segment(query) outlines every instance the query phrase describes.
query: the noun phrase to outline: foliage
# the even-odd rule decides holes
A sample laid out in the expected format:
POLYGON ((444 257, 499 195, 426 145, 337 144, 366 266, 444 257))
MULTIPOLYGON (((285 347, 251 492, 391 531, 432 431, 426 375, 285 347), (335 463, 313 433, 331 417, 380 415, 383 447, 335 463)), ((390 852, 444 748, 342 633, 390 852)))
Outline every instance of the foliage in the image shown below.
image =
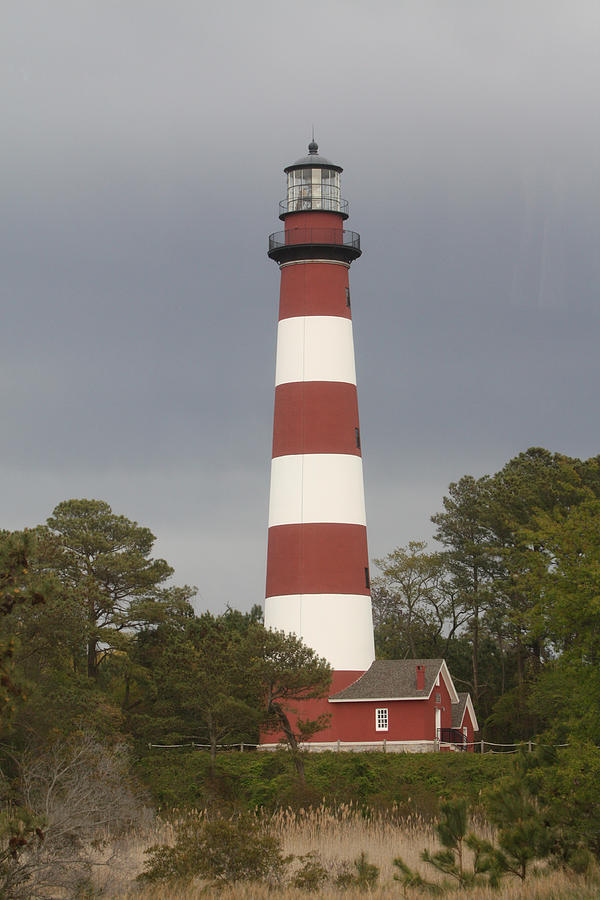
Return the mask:
POLYGON ((21 860, 26 851, 34 852, 44 841, 43 820, 36 818, 29 809, 16 806, 8 806, 0 815, 0 897, 5 898, 27 897, 29 889, 28 884, 32 876, 31 870, 22 864, 21 860))
POLYGON ((3 776, 3 795, 9 794, 16 800, 0 821, 0 834, 3 844, 0 853, 0 876, 3 880, 3 896, 10 898, 31 898, 44 897, 56 890, 71 895, 75 885, 85 883, 92 869, 92 842, 102 834, 105 838, 130 826, 140 813, 139 797, 129 778, 129 759, 124 747, 100 742, 91 734, 73 735, 70 741, 58 740, 44 750, 11 755, 4 766, 12 772, 12 777, 3 776))
POLYGON ((127 651, 129 631, 145 626, 192 615, 188 600, 196 591, 190 588, 180 589, 165 588, 164 583, 174 572, 165 560, 149 558, 155 539, 150 530, 120 515, 114 514, 106 502, 95 500, 69 500, 59 504, 47 522, 48 528, 46 535, 53 552, 48 561, 49 567, 57 574, 67 595, 76 599, 84 612, 88 676, 98 678, 100 664, 112 653, 127 651))
POLYGON ((544 809, 538 798, 538 774, 540 767, 554 761, 554 754, 539 747, 535 754, 527 754, 524 749, 515 759, 511 773, 500 779, 484 793, 486 815, 497 830, 497 847, 486 841, 472 841, 472 848, 491 873, 492 883, 506 873, 525 880, 530 862, 548 857, 553 849, 552 832, 544 809))
POLYGON ((563 738, 570 733, 600 741, 600 702, 600 684, 594 682, 600 648, 600 623, 597 600, 600 589, 600 457, 583 461, 533 447, 510 460, 498 473, 477 478, 467 475, 450 484, 440 512, 431 517, 442 552, 430 553, 422 543, 413 541, 378 561, 384 575, 375 582, 374 607, 378 652, 385 656, 445 656, 457 681, 472 692, 479 719, 486 722, 484 734, 497 740, 526 739, 548 728, 562 728, 563 738), (573 690, 564 688, 553 694, 561 677, 553 678, 552 672, 564 673, 573 690))
POLYGON ((549 662, 543 669, 530 688, 528 701, 537 712, 539 722, 545 726, 544 738, 547 743, 563 744, 568 741, 600 743, 600 703, 595 699, 600 697, 600 668, 596 665, 591 665, 569 653, 549 662))
POLYGON ((431 517, 432 522, 437 526, 435 537, 444 547, 444 559, 456 597, 456 602, 464 617, 472 645, 472 686, 475 702, 479 701, 482 689, 479 670, 481 633, 483 616, 491 601, 490 582, 495 570, 495 558, 493 544, 490 540, 491 528, 489 509, 490 505, 490 480, 487 476, 479 479, 464 475, 457 483, 449 484, 448 495, 443 498, 444 511, 431 517))
POLYGON ((536 788, 538 801, 543 809, 546 821, 552 829, 552 854, 563 864, 581 870, 585 865, 588 851, 600 859, 600 749, 589 742, 574 742, 566 748, 559 751, 556 758, 536 771, 536 788))
MULTIPOLYGON (((545 859, 551 856, 559 863, 579 872, 587 870, 589 856, 583 834, 594 823, 593 835, 598 836, 596 804, 599 753, 580 766, 578 774, 585 773, 583 792, 578 799, 589 806, 585 810, 580 807, 573 813, 563 813, 570 805, 566 778, 573 778, 573 771, 556 765, 556 755, 551 749, 540 747, 534 754, 523 751, 512 761, 511 771, 495 781, 482 795, 486 817, 496 829, 495 843, 467 831, 467 805, 464 799, 447 800, 441 804, 441 816, 436 828, 443 849, 432 853, 428 849, 422 852, 421 858, 441 872, 456 880, 461 889, 475 886, 486 874, 491 887, 498 887, 502 876, 513 875, 524 881, 533 861, 545 859), (467 870, 464 864, 466 846, 473 852, 473 870, 467 870), (563 793, 555 800, 560 783, 563 793)), ((401 871, 394 877, 406 887, 429 889, 433 887, 399 857, 393 863, 401 871)))
MULTIPOLYGON (((305 760, 306 787, 317 806, 324 797, 331 808, 352 803, 359 809, 385 811, 393 818, 409 816, 432 822, 438 815, 440 799, 443 794, 464 798, 470 806, 477 806, 482 791, 492 782, 510 771, 512 757, 502 754, 403 754, 322 752, 306 754, 305 760)), ((297 782, 293 760, 287 751, 263 753, 219 753, 216 763, 216 781, 210 779, 209 753, 184 749, 147 751, 135 770, 150 792, 155 803, 162 808, 180 808, 204 807, 213 803, 239 810, 252 810, 258 806, 271 811, 288 806, 297 809, 307 803, 306 791, 297 782)))
POLYGON ((440 554, 426 552, 426 543, 411 541, 406 548, 400 547, 390 553, 384 558, 374 560, 382 572, 382 577, 374 580, 373 593, 374 622, 378 642, 394 658, 423 656, 424 642, 436 648, 442 644, 447 645, 463 622, 463 614, 454 603, 454 594, 444 576, 444 568, 440 554), (391 641, 392 635, 396 636, 396 641, 391 641))
POLYGON ((261 881, 275 885, 281 882, 288 861, 282 855, 280 841, 248 816, 241 816, 232 820, 218 819, 214 821, 207 821, 193 815, 176 825, 176 837, 174 846, 163 845, 151 847, 146 852, 149 858, 146 864, 146 870, 139 877, 140 881, 188 882, 197 877, 208 879, 218 884, 223 884, 246 881, 261 881))
POLYGON ((472 886, 477 883, 478 877, 483 870, 476 857, 476 865, 472 871, 466 869, 464 856, 467 839, 467 806, 465 800, 448 800, 441 804, 441 816, 436 828, 441 843, 444 849, 434 853, 424 850, 421 855, 422 859, 440 871, 456 880, 461 889, 472 886))
POLYGON ((258 688, 249 678, 250 662, 248 648, 237 622, 233 622, 228 614, 218 617, 206 613, 186 624, 185 629, 174 633, 166 644, 154 673, 156 694, 159 701, 169 700, 194 733, 206 734, 211 748, 211 766, 213 773, 218 743, 229 740, 241 739, 250 732, 256 732, 260 717, 261 700, 258 688))
POLYGON ((436 895, 442 894, 444 890, 443 886, 427 881, 417 872, 411 869, 401 857, 395 857, 392 864, 399 870, 393 876, 394 880, 400 882, 404 889, 405 896, 407 896, 407 890, 410 889, 421 891, 436 895))
POLYGON ((292 717, 295 702, 326 697, 331 681, 332 671, 326 660, 318 656, 293 634, 268 630, 257 624, 249 629, 247 639, 249 651, 249 678, 254 679, 259 687, 263 699, 264 725, 266 731, 280 729, 284 735, 301 782, 305 781, 304 766, 299 743, 324 728, 329 716, 321 716, 313 720, 303 720, 299 715, 294 723, 292 717))
POLYGON ((340 888, 356 887, 362 891, 371 891, 376 887, 379 876, 379 868, 375 865, 368 862, 367 855, 363 850, 358 857, 353 861, 352 866, 345 865, 337 876, 335 880, 336 885, 340 888))
POLYGON ((14 653, 15 649, 14 626, 15 618, 23 607, 32 608, 46 603, 56 589, 56 585, 52 579, 46 576, 39 576, 30 571, 30 559, 34 551, 35 537, 30 531, 14 532, 0 531, 0 720, 7 720, 14 712, 16 698, 21 697, 21 688, 14 678, 14 653))
POLYGON ((321 860, 313 851, 297 858, 301 864, 294 874, 291 880, 291 885, 296 888, 309 892, 315 892, 321 889, 325 883, 329 880, 329 874, 323 865, 321 860))

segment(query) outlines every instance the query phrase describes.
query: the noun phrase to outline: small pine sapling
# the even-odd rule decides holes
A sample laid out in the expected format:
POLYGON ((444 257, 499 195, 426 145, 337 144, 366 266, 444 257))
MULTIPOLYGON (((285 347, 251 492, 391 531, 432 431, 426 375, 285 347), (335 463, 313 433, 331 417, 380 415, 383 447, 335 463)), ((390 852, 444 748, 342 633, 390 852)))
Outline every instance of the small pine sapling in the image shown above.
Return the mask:
POLYGON ((379 868, 375 865, 368 862, 367 855, 363 850, 358 858, 354 859, 351 870, 346 863, 343 869, 337 877, 335 881, 337 887, 343 889, 351 887, 358 887, 360 890, 369 891, 376 887, 379 876, 379 868))
POLYGON ((399 873, 394 873, 393 878, 402 884, 404 891, 404 896, 407 897, 407 889, 415 889, 427 892, 431 894, 441 894, 444 890, 442 886, 431 882, 427 882, 419 873, 413 870, 399 857, 393 860, 394 865, 399 871, 399 873))
POLYGON ((530 862, 548 857, 552 849, 553 834, 547 824, 537 799, 538 779, 537 769, 547 761, 541 752, 534 755, 523 754, 515 760, 514 772, 502 779, 488 791, 484 799, 489 819, 497 829, 497 847, 482 847, 480 851, 490 864, 492 871, 503 874, 512 874, 524 882, 530 862))
POLYGON ((431 854, 428 850, 424 850, 420 856, 423 860, 445 874, 450 876, 458 881, 460 887, 470 887, 478 881, 476 872, 466 870, 464 866, 464 850, 467 827, 467 815, 466 802, 460 799, 441 803, 441 819, 437 826, 437 832, 444 849, 431 854))

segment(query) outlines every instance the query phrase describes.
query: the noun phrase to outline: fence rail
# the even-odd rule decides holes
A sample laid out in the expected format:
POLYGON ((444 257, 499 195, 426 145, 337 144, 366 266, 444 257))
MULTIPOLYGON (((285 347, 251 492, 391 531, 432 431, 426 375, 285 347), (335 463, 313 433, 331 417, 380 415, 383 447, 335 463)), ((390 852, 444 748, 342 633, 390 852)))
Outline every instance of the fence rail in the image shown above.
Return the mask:
MULTIPOLYGON (((168 744, 148 743, 148 749, 165 749, 190 748, 202 750, 210 750, 212 745, 199 743, 193 741, 184 743, 168 744)), ((239 752, 243 752, 255 749, 260 745, 244 742, 233 744, 218 744, 216 750, 233 750, 237 749, 239 752)))
MULTIPOLYGON (((462 751, 472 747, 474 751, 482 754, 515 753, 526 748, 529 752, 533 752, 534 747, 539 746, 559 748, 567 748, 568 744, 547 745, 531 740, 514 743, 499 743, 482 740, 473 742, 446 740, 441 738, 437 740, 438 749, 455 746, 462 751)), ((210 750, 212 745, 191 741, 191 742, 168 744, 148 743, 148 749, 166 750, 184 748, 190 748, 198 750, 210 750)), ((248 752, 258 749, 261 744, 242 742, 233 744, 217 744, 217 751, 227 751, 248 752)), ((369 745, 369 752, 386 752, 387 741, 383 740, 369 745)), ((337 752, 344 752, 344 748, 342 742, 338 742, 337 752)))
POLYGON ((340 228, 316 228, 301 227, 273 233, 269 237, 269 252, 286 246, 298 244, 303 245, 310 244, 339 245, 352 248, 360 251, 360 235, 354 231, 344 230, 340 228))
POLYGON ((342 198, 309 196, 311 197, 292 197, 282 200, 279 204, 279 212, 280 216, 293 212, 308 211, 316 210, 321 211, 328 211, 340 213, 347 217, 348 216, 349 204, 347 200, 342 198))

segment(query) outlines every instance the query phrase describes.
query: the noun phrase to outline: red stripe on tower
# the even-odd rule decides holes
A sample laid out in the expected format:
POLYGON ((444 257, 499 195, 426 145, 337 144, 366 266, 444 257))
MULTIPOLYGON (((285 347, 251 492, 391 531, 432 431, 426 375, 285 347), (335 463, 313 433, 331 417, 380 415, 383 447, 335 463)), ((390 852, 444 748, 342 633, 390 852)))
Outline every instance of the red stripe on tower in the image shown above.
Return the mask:
POLYGON ((355 385, 342 382, 313 381, 284 383, 276 387, 273 438, 273 457, 302 453, 342 453, 360 456, 360 433, 358 419, 357 391, 355 385))
POLYGON ((308 155, 285 169, 288 178, 286 199, 279 206, 286 230, 269 236, 269 256, 280 265, 281 278, 270 499, 265 624, 269 627, 295 633, 332 664, 338 675, 364 672, 374 659, 374 651, 362 466, 348 269, 361 252, 359 235, 344 229, 348 203, 340 197, 340 167, 321 157, 313 140, 308 155))

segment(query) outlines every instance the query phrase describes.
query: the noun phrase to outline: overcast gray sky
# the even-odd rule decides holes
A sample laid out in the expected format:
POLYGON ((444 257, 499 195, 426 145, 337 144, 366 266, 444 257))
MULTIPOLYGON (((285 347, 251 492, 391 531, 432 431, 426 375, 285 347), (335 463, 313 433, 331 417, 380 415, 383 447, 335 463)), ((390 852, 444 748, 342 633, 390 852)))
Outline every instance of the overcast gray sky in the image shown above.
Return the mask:
POLYGON ((600 8, 596 0, 501 0, 432 0, 195 2, 191 0, 4 0, 0 33, 0 274, 0 527, 19 528, 43 522, 58 502, 71 497, 98 497, 157 534, 156 551, 176 567, 175 581, 199 586, 198 609, 246 608, 263 598, 279 272, 266 255, 266 235, 282 226, 275 214, 284 192, 283 167, 305 153, 313 122, 321 153, 343 166, 343 194, 350 202, 349 227, 361 233, 364 253, 351 272, 370 550, 377 557, 412 539, 426 539, 450 480, 497 471, 511 456, 535 444, 583 458, 600 453, 599 384, 600 8))

